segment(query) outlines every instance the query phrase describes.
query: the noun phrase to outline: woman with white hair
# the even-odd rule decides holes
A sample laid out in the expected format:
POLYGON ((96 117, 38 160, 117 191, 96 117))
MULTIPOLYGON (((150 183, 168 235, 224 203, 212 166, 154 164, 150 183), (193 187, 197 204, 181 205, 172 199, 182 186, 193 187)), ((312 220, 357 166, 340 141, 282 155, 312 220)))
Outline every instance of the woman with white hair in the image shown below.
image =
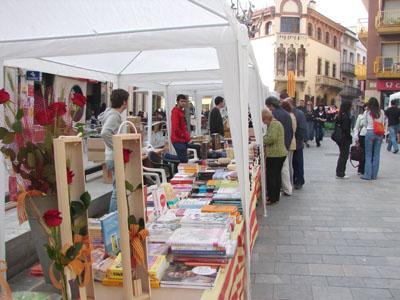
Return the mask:
POLYGON ((285 145, 284 134, 284 129, 281 123, 274 118, 270 110, 266 108, 262 110, 262 122, 267 125, 267 132, 264 138, 264 144, 266 148, 266 169, 267 191, 268 199, 267 204, 272 204, 279 201, 282 182, 281 179, 281 172, 288 152, 285 145))

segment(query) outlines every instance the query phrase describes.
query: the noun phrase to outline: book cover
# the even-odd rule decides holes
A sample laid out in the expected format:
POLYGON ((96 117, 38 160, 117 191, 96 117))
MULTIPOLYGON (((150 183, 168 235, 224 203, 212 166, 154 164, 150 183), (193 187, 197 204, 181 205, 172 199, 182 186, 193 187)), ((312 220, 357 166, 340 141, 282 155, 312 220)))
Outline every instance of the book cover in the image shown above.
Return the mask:
POLYGON ((182 264, 174 263, 169 266, 165 272, 164 276, 162 277, 161 284, 162 286, 166 285, 176 287, 205 287, 205 288, 214 286, 215 281, 217 274, 215 271, 212 275, 198 275, 192 272, 193 267, 182 264))
POLYGON ((100 219, 101 229, 104 241, 105 250, 108 255, 113 256, 117 255, 120 251, 120 237, 118 217, 118 211, 107 214, 100 219))

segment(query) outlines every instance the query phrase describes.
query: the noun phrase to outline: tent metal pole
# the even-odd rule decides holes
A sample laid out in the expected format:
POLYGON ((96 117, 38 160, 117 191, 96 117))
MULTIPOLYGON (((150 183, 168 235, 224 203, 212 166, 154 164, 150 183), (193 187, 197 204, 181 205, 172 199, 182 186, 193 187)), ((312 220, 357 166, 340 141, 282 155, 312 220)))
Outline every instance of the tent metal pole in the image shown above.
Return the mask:
MULTIPOLYGON (((6 259, 5 246, 5 191, 7 178, 5 161, 2 153, 0 153, 0 210, 0 259, 4 260, 6 259)), ((4 65, 2 60, 0 60, 0 89, 4 87, 4 65)), ((1 116, 0 120, 4 120, 4 107, 2 104, 0 107, 0 116, 1 116)))
POLYGON ((227 21, 227 19, 224 15, 220 14, 212 9, 204 5, 199 3, 195 0, 186 0, 189 2, 209 12, 227 21))
POLYGON ((152 90, 148 90, 147 97, 147 126, 148 130, 147 135, 147 140, 149 145, 151 144, 152 130, 152 115, 153 97, 153 92, 152 90))

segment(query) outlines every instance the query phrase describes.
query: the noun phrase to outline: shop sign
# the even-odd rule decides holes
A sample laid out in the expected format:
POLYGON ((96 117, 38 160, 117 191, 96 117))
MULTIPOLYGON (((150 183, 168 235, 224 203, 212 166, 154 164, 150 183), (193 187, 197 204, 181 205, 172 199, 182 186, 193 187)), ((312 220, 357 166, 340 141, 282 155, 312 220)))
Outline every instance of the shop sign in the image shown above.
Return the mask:
POLYGON ((35 81, 41 81, 41 72, 37 71, 27 71, 26 74, 26 80, 35 81))
POLYGON ((400 80, 396 80, 398 79, 394 80, 378 80, 377 83, 377 90, 382 91, 389 91, 400 90, 400 80))

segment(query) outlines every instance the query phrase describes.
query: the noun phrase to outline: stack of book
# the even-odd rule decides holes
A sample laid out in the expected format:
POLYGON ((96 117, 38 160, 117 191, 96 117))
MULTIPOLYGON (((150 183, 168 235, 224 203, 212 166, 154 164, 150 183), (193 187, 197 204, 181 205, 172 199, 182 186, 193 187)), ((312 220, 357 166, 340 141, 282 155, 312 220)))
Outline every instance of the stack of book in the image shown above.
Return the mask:
POLYGON ((161 281, 161 287, 172 288, 181 288, 202 289, 206 289, 214 287, 217 274, 217 268, 211 268, 199 269, 199 267, 194 267, 179 263, 172 263, 167 269, 161 281))
POLYGON ((159 288, 160 286, 160 282, 165 272, 169 265, 165 255, 158 255, 154 256, 148 256, 148 271, 150 278, 150 283, 152 288, 159 288))
POLYGON ((225 188, 226 187, 222 187, 218 189, 217 193, 214 194, 211 203, 213 205, 219 205, 236 206, 239 212, 242 213, 241 195, 240 194, 239 189, 235 187, 231 187, 225 188))
POLYGON ((89 218, 88 221, 88 230, 89 236, 91 243, 92 249, 104 249, 104 244, 103 237, 100 220, 96 218, 89 218))
POLYGON ((205 228, 220 228, 228 230, 233 228, 234 222, 232 218, 229 213, 204 213, 200 212, 195 214, 187 214, 179 221, 182 227, 205 228))
POLYGON ((199 165, 196 163, 180 163, 178 166, 178 173, 194 175, 197 174, 197 173, 199 169, 199 165))
POLYGON ((192 209, 201 209, 205 206, 209 204, 211 200, 210 198, 189 198, 185 199, 181 199, 183 200, 179 201, 178 206, 179 208, 192 209))
POLYGON ((149 240, 150 242, 159 243, 165 243, 174 232, 176 229, 180 227, 180 223, 178 222, 164 223, 156 222, 152 222, 154 223, 150 223, 146 224, 146 228, 148 229, 149 233, 149 240))
POLYGON ((118 216, 118 211, 107 214, 100 218, 100 224, 106 253, 110 256, 116 256, 120 251, 120 236, 118 216))

